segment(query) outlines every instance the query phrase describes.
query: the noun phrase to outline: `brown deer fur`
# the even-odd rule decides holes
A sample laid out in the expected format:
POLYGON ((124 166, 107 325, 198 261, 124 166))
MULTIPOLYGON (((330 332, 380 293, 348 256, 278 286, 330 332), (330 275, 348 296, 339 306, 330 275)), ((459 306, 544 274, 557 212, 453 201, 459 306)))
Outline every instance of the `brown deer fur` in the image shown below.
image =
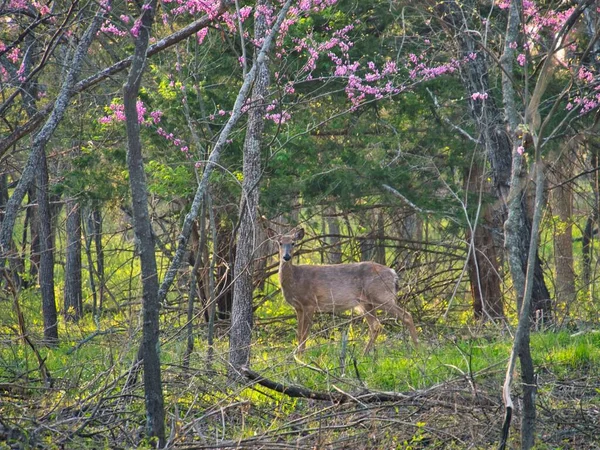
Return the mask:
POLYGON ((382 326, 376 316, 376 311, 381 310, 403 322, 408 329, 414 343, 418 345, 418 338, 411 314, 396 304, 396 298, 398 277, 394 269, 372 262, 364 262, 349 264, 321 265, 293 265, 292 260, 292 250, 295 243, 304 237, 304 229, 284 235, 279 235, 269 228, 267 235, 279 244, 280 261, 279 274, 280 284, 286 301, 296 310, 298 323, 297 335, 299 352, 303 352, 315 312, 336 313, 352 309, 364 316, 368 323, 370 335, 369 341, 365 349, 365 354, 371 350, 382 326))

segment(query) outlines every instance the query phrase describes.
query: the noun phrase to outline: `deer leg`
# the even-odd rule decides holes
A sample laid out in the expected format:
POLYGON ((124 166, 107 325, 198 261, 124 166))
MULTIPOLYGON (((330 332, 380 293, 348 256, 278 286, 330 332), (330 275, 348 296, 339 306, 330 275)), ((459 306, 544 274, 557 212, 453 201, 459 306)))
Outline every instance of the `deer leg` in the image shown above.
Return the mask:
POLYGON ((297 332, 298 348, 298 353, 303 353, 305 348, 305 344, 308 337, 309 331, 312 324, 312 311, 296 309, 298 326, 297 332))
POLYGON ((378 319, 377 319, 375 310, 374 309, 370 311, 365 311, 364 316, 367 321, 369 327, 369 331, 370 337, 367 345, 364 350, 363 355, 365 355, 369 353, 373 347, 377 337, 379 334, 381 329, 381 325, 378 319))
POLYGON ((403 308, 399 307, 395 302, 387 302, 381 306, 381 310, 382 309, 397 319, 402 321, 407 328, 412 339, 415 345, 418 345, 418 337, 415 325, 414 324, 412 316, 408 311, 403 308))

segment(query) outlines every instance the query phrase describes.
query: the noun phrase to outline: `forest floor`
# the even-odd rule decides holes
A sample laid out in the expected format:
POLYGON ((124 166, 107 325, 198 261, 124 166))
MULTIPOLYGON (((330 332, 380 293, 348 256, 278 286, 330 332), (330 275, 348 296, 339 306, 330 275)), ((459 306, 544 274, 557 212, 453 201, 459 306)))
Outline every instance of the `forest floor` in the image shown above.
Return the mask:
MULTIPOLYGON (((373 353, 361 355, 368 336, 364 323, 332 322, 331 316, 324 316, 315 324, 307 352, 300 356, 294 353, 294 318, 258 319, 253 343, 251 369, 258 380, 229 381, 227 367, 227 324, 219 324, 214 352, 207 351, 205 326, 199 327, 187 368, 183 358, 186 346, 185 329, 177 324, 165 324, 161 350, 169 446, 180 450, 231 448, 274 449, 301 448, 336 449, 497 449, 504 413, 501 391, 511 344, 511 334, 497 330, 474 331, 467 328, 424 333, 421 347, 414 349, 399 326, 387 323, 373 353)), ((5 327, 0 348, 0 448, 75 449, 111 449, 152 448, 152 443, 144 439, 144 397, 139 375, 133 368, 140 330, 123 320, 109 327, 92 329, 98 324, 82 324, 70 330, 57 348, 36 347, 38 355, 5 327)), ((538 383, 536 449, 600 449, 600 333, 592 329, 578 333, 558 332, 533 332, 532 348, 538 383)), ((518 372, 512 390, 516 411, 512 420, 509 448, 519 447, 520 391, 518 372)))

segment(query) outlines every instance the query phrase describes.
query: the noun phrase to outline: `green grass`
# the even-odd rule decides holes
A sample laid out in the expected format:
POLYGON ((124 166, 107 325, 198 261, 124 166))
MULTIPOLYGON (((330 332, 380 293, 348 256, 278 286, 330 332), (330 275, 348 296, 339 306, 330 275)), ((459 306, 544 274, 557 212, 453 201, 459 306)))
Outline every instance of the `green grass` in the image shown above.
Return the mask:
MULTIPOLYGON (((499 397, 512 342, 510 335, 487 330, 471 335, 468 329, 423 333, 421 347, 413 348, 402 327, 387 323, 377 342, 375 351, 365 357, 362 353, 368 339, 367 325, 361 321, 349 324, 347 319, 324 315, 319 317, 312 330, 306 353, 295 357, 295 319, 273 320, 274 316, 293 317, 293 311, 286 304, 267 304, 268 314, 259 312, 253 338, 251 368, 264 376, 286 385, 298 385, 318 391, 358 393, 364 390, 406 392, 425 389, 457 379, 468 380, 499 397), (348 337, 347 348, 342 345, 345 331, 348 337)), ((61 344, 55 348, 38 348, 56 384, 50 391, 42 386, 34 353, 17 339, 12 314, 3 315, 0 324, 4 342, 0 347, 0 382, 27 385, 27 401, 15 399, 0 404, 0 415, 18 417, 44 417, 47 421, 55 420, 58 434, 67 435, 80 422, 65 421, 64 411, 93 408, 101 397, 109 409, 117 406, 112 399, 120 397, 125 378, 135 357, 141 337, 141 322, 138 312, 129 315, 126 309, 116 314, 108 313, 96 320, 88 315, 77 324, 60 324, 61 344)), ((212 371, 207 367, 206 325, 196 324, 195 350, 191 359, 191 375, 180 368, 186 344, 181 327, 185 322, 185 312, 168 312, 162 316, 161 352, 166 406, 172 425, 175 416, 186 426, 200 418, 205 439, 248 439, 255 435, 289 431, 290 423, 300 417, 305 418, 302 426, 312 429, 321 425, 309 418, 315 405, 308 400, 296 399, 257 386, 243 387, 227 384, 228 327, 219 324, 212 371)), ((544 379, 567 380, 584 377, 597 379, 600 374, 600 333, 591 332, 574 335, 562 332, 531 333, 532 353, 536 370, 544 379)), ((408 434, 398 435, 393 428, 385 432, 398 448, 421 448, 428 442, 431 446, 438 439, 428 431, 436 420, 453 427, 450 415, 442 419, 416 418, 408 434)), ((127 417, 128 430, 137 430, 144 422, 143 389, 138 383, 120 415, 127 417)), ((29 294, 20 298, 28 326, 34 340, 41 336, 41 323, 37 308, 39 298, 29 294)), ((553 386, 540 384, 540 401, 552 403, 553 386)), ((591 401, 600 402, 600 394, 590 390, 591 401)), ((570 404, 568 399, 554 403, 561 408, 570 404)), ((18 423, 21 428, 28 429, 32 425, 28 421, 18 423)), ((101 425, 89 424, 89 431, 101 430, 101 425)), ((89 445, 81 437, 81 449, 89 445)), ((518 391, 518 375, 513 387, 518 391)))

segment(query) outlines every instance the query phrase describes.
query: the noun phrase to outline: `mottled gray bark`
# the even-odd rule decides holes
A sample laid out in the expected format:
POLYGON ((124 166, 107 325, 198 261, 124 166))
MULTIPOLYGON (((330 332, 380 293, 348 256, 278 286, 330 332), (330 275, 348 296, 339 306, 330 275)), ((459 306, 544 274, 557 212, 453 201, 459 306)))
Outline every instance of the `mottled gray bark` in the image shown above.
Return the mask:
POLYGON ((10 245, 19 207, 40 166, 41 159, 47 144, 63 117, 71 99, 74 94, 73 87, 80 72, 83 61, 92 42, 104 19, 105 6, 100 7, 91 23, 82 37, 72 58, 68 65, 69 69, 56 100, 53 105, 50 116, 38 134, 34 138, 28 158, 20 179, 7 203, 3 222, 0 231, 0 268, 4 267, 10 252, 10 245))
POLYGON ((45 152, 40 153, 41 160, 37 178, 37 189, 39 236, 40 257, 39 278, 40 291, 42 299, 42 309, 44 325, 44 339, 47 344, 58 344, 57 310, 54 287, 54 239, 52 231, 52 217, 48 195, 48 185, 49 181, 46 157, 45 152))
POLYGON ((517 356, 520 362, 522 387, 521 448, 525 450, 534 447, 536 414, 535 397, 537 389, 533 363, 530 348, 530 313, 534 303, 538 300, 535 295, 535 281, 540 276, 536 256, 539 237, 539 229, 545 203, 544 193, 545 181, 540 145, 544 135, 544 129, 563 96, 559 96, 554 105, 542 122, 540 111, 541 100, 552 78, 556 66, 553 52, 562 47, 564 43, 563 39, 586 7, 593 3, 593 0, 582 1, 565 21, 563 27, 554 37, 554 41, 548 48, 552 50, 546 57, 538 74, 530 97, 525 105, 525 122, 523 127, 518 127, 520 115, 513 103, 515 95, 511 77, 514 52, 510 47, 511 42, 516 42, 522 11, 522 0, 513 0, 510 5, 509 22, 505 39, 505 53, 503 57, 503 93, 505 100, 505 112, 513 138, 513 160, 510 189, 506 200, 508 212, 508 217, 505 224, 505 244, 507 248, 512 276, 516 291, 519 320, 507 369, 503 391, 503 396, 506 412, 500 446, 501 450, 506 446, 510 422, 514 406, 511 398, 510 389, 517 356), (524 212, 523 199, 526 189, 527 179, 523 151, 532 152, 534 159, 535 200, 531 224, 528 228, 523 223, 527 217, 524 212), (529 230, 530 242, 524 242, 523 227, 529 230), (528 248, 527 258, 523 259, 524 248, 528 248))
POLYGON ((81 228, 81 211, 79 205, 75 199, 68 199, 66 203, 66 241, 67 245, 66 250, 65 280, 64 289, 64 315, 67 320, 78 321, 83 315, 82 292, 82 284, 81 237, 82 233, 81 228))
POLYGON ((324 219, 327 224, 329 236, 327 240, 330 248, 327 253, 327 263, 332 264, 340 264, 342 261, 342 252, 339 221, 336 215, 336 210, 335 206, 329 206, 325 211, 324 219))
POLYGON ((151 0, 141 14, 139 34, 134 42, 135 47, 130 70, 123 89, 128 149, 127 154, 127 161, 132 202, 133 229, 137 240, 141 266, 142 288, 142 311, 143 321, 141 355, 144 371, 144 387, 146 414, 146 435, 158 440, 158 448, 165 446, 165 417, 161 375, 159 347, 159 322, 158 279, 154 238, 148 206, 148 192, 145 174, 140 135, 140 127, 136 105, 146 61, 146 54, 157 5, 157 0, 151 0))
MULTIPOLYGON (((240 211, 240 224, 238 233, 234 266, 234 279, 232 314, 232 321, 230 335, 229 363, 232 368, 232 377, 237 377, 239 369, 249 364, 253 321, 253 283, 254 253, 260 244, 257 239, 257 213, 259 198, 259 184, 261 173, 261 147, 263 139, 264 117, 266 112, 268 89, 270 80, 267 57, 255 62, 256 76, 250 100, 251 108, 248 114, 248 121, 243 150, 243 178, 240 211)), ((255 39, 259 41, 265 37, 267 30, 267 20, 263 13, 255 17, 255 39)), ((258 0, 257 5, 265 6, 269 4, 269 0, 258 0)))
MULTIPOLYGON (((162 39, 148 48, 147 56, 151 56, 171 47, 209 25, 221 16, 227 9, 229 1, 222 1, 216 11, 211 15, 204 16, 183 28, 162 39)), ((0 140, 0 158, 17 142, 25 136, 34 131, 40 124, 53 110, 52 105, 49 105, 39 111, 26 123, 18 127, 9 135, 0 140)), ((84 91, 126 69, 131 65, 132 56, 116 63, 81 81, 74 85, 71 91, 73 95, 84 91)))
POLYGON ((177 249, 161 285, 159 292, 159 300, 163 301, 181 265, 186 249, 191 230, 192 223, 197 217, 207 189, 210 176, 217 167, 223 150, 235 125, 242 114, 242 107, 248 96, 257 74, 258 66, 265 60, 273 42, 291 5, 292 1, 287 0, 280 11, 274 24, 264 41, 251 69, 246 75, 235 102, 229 119, 223 128, 210 154, 204 171, 188 213, 184 219, 182 229, 177 241, 177 249))

